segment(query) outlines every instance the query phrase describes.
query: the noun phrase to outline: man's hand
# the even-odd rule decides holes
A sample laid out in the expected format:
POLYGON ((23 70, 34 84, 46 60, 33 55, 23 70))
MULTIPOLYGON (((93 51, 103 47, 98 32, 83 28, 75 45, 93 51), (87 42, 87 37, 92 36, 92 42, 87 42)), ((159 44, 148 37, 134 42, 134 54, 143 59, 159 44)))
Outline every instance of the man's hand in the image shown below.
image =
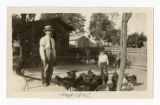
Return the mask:
POLYGON ((48 63, 46 59, 44 59, 42 60, 43 64, 44 65, 48 63))
POLYGON ((54 58, 53 65, 56 66, 56 60, 54 58))
POLYGON ((107 67, 109 63, 107 61, 106 63, 107 67))

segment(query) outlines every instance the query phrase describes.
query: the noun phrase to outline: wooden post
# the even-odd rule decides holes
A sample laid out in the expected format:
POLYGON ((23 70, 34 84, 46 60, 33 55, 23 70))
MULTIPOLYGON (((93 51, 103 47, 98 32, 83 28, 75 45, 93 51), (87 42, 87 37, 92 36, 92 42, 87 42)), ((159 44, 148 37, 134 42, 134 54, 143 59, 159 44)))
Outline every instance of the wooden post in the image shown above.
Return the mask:
POLYGON ((21 30, 20 43, 20 56, 23 60, 24 59, 25 53, 24 49, 25 51, 25 48, 24 45, 25 47, 24 42, 25 44, 24 39, 24 34, 26 33, 24 33, 26 22, 26 18, 27 14, 21 14, 21 30))
POLYGON ((122 86, 124 74, 125 73, 126 61, 126 47, 127 33, 127 24, 129 19, 131 18, 132 14, 130 13, 123 13, 122 20, 122 27, 120 44, 121 48, 121 59, 120 70, 117 86, 117 91, 120 91, 122 86))

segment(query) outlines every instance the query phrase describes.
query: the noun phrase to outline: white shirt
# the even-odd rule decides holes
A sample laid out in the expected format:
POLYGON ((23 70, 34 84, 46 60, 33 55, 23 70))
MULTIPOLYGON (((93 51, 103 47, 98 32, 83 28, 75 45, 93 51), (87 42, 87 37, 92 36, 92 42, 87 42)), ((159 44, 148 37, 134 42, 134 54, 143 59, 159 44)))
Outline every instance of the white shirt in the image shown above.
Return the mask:
MULTIPOLYGON (((44 50, 48 48, 52 47, 53 51, 55 51, 54 47, 55 49, 55 43, 54 39, 46 35, 40 39, 40 55, 42 60, 45 60, 45 57, 44 50), (51 41, 51 47, 50 44, 50 39, 51 41)), ((51 52, 54 53, 56 52, 51 52)))
POLYGON ((99 55, 98 63, 102 63, 106 62, 108 66, 109 60, 108 62, 108 57, 105 53, 104 55, 99 55))

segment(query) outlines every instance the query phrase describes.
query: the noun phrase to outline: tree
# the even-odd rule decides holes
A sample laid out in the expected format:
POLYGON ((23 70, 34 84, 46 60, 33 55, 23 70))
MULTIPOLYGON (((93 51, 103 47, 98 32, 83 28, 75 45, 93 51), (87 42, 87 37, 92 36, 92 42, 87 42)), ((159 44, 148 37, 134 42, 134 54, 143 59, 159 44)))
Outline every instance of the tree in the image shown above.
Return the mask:
POLYGON ((12 41, 13 43, 15 39, 16 41, 20 40, 21 28, 20 30, 21 19, 19 15, 15 14, 13 14, 12 17, 12 41))
POLYGON ((148 41, 147 40, 147 37, 145 36, 143 32, 139 35, 138 42, 138 48, 140 48, 144 46, 144 42, 148 41))
POLYGON ((24 41, 20 38, 24 36, 21 34, 25 31, 24 30, 23 28, 29 24, 31 23, 29 22, 33 22, 35 18, 36 14, 19 14, 21 15, 17 14, 13 14, 12 17, 12 36, 13 42, 14 40, 23 42, 24 41))
POLYGON ((110 31, 114 29, 114 27, 113 22, 111 22, 106 14, 102 13, 95 13, 91 16, 90 27, 89 27, 91 35, 100 39, 101 38, 105 39, 108 38, 108 41, 109 40, 108 36, 109 38, 110 31))
POLYGON ((111 33, 111 41, 113 45, 116 44, 120 45, 120 40, 121 30, 119 29, 115 29, 111 31, 112 35, 111 33))
POLYGON ((23 57, 28 53, 24 50, 27 50, 27 46, 28 47, 26 43, 28 43, 30 36, 27 36, 29 35, 25 33, 26 29, 28 29, 33 21, 34 21, 36 14, 19 14, 21 15, 17 14, 13 14, 12 17, 12 34, 13 38, 12 39, 12 43, 15 41, 19 41, 20 43, 20 57, 24 58, 23 57))
POLYGON ((127 24, 132 15, 131 13, 123 13, 122 20, 122 27, 121 40, 121 44, 120 42, 121 48, 121 60, 120 69, 120 73, 118 79, 117 87, 117 91, 120 91, 122 86, 124 74, 125 73, 126 59, 126 46, 127 32, 127 24))
POLYGON ((53 13, 55 14, 51 13, 44 13, 46 14, 42 14, 40 18, 42 20, 49 19, 60 18, 65 22, 74 28, 77 33, 84 33, 84 26, 85 18, 79 13, 53 13))
POLYGON ((141 35, 140 33, 139 35, 136 31, 135 33, 132 33, 132 34, 128 36, 127 41, 127 47, 133 47, 140 48, 144 46, 144 42, 148 41, 147 40, 147 38, 142 31, 141 35))
POLYGON ((107 42, 112 42, 114 44, 121 42, 119 41, 120 37, 120 30, 115 29, 114 26, 115 25, 113 21, 112 23, 111 19, 110 21, 108 15, 111 15, 112 17, 112 19, 115 15, 117 16, 119 15, 115 14, 116 15, 112 14, 98 13, 94 13, 91 17, 90 26, 89 24, 90 34, 98 41, 103 40, 107 42))

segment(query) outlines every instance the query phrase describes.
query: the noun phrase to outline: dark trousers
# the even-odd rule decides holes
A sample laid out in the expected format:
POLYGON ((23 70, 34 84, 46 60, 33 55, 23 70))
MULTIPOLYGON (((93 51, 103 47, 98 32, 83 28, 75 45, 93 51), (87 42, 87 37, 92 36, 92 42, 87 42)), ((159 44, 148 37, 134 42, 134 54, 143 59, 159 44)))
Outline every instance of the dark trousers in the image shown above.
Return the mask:
POLYGON ((102 71, 106 71, 107 69, 107 67, 106 62, 101 62, 99 66, 99 69, 102 71))
POLYGON ((47 62, 49 63, 44 64, 43 68, 42 69, 42 84, 45 84, 50 85, 51 77, 52 79, 53 67, 53 62, 51 61, 47 62))

